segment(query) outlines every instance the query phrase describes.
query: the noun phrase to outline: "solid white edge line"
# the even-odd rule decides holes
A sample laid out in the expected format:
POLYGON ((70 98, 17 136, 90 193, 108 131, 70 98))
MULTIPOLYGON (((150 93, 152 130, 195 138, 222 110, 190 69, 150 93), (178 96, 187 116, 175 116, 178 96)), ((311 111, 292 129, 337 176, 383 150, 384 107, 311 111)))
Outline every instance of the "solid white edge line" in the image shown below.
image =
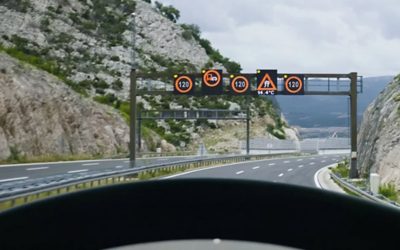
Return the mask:
POLYGON ((87 169, 83 169, 79 170, 73 170, 66 172, 69 173, 74 173, 85 172, 89 170, 87 169))
POLYGON ((0 183, 4 182, 13 181, 22 180, 30 178, 28 177, 15 177, 17 178, 2 179, 0 179, 0 183))
POLYGON ((321 172, 327 168, 332 167, 337 165, 337 163, 333 164, 331 164, 321 168, 314 174, 314 182, 317 188, 322 189, 323 189, 319 182, 318 177, 321 172))
POLYGON ((28 168, 25 170, 29 171, 42 170, 50 168, 48 167, 34 167, 32 168, 28 168))

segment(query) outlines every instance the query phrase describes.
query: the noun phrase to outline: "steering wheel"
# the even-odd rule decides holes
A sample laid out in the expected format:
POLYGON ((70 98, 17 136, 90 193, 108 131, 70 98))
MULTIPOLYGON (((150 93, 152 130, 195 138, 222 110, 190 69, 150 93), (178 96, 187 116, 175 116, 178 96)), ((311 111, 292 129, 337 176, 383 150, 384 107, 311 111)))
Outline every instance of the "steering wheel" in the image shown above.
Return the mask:
POLYGON ((266 182, 222 179, 185 179, 181 180, 146 181, 99 188, 63 195, 16 208, 0 214, 0 249, 100 249, 139 243, 191 239, 221 239, 268 243, 305 249, 391 249, 400 231, 400 213, 397 209, 348 196, 311 188, 266 182))

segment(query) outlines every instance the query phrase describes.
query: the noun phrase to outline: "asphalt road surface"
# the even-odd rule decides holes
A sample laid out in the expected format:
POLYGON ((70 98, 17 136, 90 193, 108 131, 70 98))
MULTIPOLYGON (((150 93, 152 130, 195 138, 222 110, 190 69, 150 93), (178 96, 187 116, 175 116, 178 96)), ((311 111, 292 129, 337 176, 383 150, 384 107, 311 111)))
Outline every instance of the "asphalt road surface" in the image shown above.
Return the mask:
MULTIPOLYGON (((82 173, 89 172, 94 170, 125 169, 129 167, 129 159, 111 159, 109 160, 98 160, 78 161, 66 162, 44 163, 23 164, 7 165, 0 165, 0 183, 40 178, 63 174, 82 173)), ((178 156, 174 157, 165 157, 153 158, 137 159, 137 166, 141 166, 153 164, 171 163, 172 162, 190 159, 203 158, 196 156, 178 156)))
POLYGON ((316 187, 314 176, 317 171, 322 168, 342 160, 345 155, 315 155, 317 156, 297 157, 291 157, 254 161, 231 164, 219 167, 213 167, 195 170, 192 171, 165 177, 165 179, 188 178, 231 178, 277 182, 312 187, 316 187))
MULTIPOLYGON (((341 161, 344 155, 324 155, 320 156, 289 157, 255 161, 236 163, 218 167, 204 168, 167 177, 165 178, 233 178, 257 180, 262 180, 294 184, 315 187, 314 176, 317 171, 323 167, 341 161)), ((97 160, 68 162, 48 163, 22 164, 14 165, 0 165, 0 184, 16 181, 22 181, 65 174, 82 173, 87 173, 91 171, 125 169, 129 167, 129 159, 111 159, 109 160, 97 160)), ((170 163, 187 159, 191 159, 202 158, 195 156, 191 156, 181 157, 167 157, 140 159, 137 160, 137 165, 140 166, 152 164, 170 163)))

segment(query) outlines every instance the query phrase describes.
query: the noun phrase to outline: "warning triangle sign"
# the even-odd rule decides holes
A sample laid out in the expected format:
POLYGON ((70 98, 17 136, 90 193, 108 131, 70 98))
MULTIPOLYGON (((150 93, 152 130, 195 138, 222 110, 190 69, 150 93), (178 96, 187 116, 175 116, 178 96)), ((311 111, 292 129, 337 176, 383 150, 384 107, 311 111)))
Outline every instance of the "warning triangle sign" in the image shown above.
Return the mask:
POLYGON ((259 83, 258 88, 257 86, 257 91, 276 91, 277 89, 275 82, 273 81, 268 73, 265 73, 264 77, 262 79, 259 83))

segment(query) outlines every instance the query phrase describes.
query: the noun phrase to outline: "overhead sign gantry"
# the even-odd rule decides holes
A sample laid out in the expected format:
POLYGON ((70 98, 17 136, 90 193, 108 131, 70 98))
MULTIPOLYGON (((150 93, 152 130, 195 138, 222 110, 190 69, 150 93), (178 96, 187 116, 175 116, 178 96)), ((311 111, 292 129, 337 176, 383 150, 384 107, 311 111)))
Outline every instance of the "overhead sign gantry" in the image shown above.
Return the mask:
MULTIPOLYGON (((350 177, 353 178, 358 176, 356 165, 357 163, 357 95, 359 88, 362 93, 362 77, 358 77, 356 72, 345 74, 298 73, 300 74, 286 73, 280 73, 275 69, 260 69, 253 73, 227 74, 218 69, 204 69, 201 73, 177 74, 173 76, 173 89, 167 89, 166 79, 170 79, 171 75, 163 73, 137 74, 135 70, 131 70, 131 96, 144 95, 169 95, 172 93, 183 96, 188 95, 197 96, 220 95, 255 96, 284 95, 342 95, 350 97, 351 135, 351 166, 350 177), (160 81, 165 83, 165 89, 159 88, 155 90, 136 89, 136 78, 149 79, 164 79, 160 81), (319 88, 311 89, 312 81, 325 81, 320 85, 328 88, 324 89, 319 88), (228 77, 229 81, 223 81, 228 77), (343 91, 342 85, 346 86, 343 91), (336 92, 335 89, 335 80, 336 82, 336 92)), ((132 131, 136 131, 136 97, 131 102, 132 117, 131 122, 131 141, 136 141, 136 134, 132 131)), ((130 143, 131 161, 135 162, 136 143, 130 143)))
POLYGON ((180 95, 221 95, 225 94, 240 95, 256 95, 263 96, 283 94, 284 95, 305 95, 304 85, 305 87, 304 74, 278 74, 277 69, 263 69, 257 70, 255 74, 233 74, 229 75, 230 80, 228 85, 224 84, 223 78, 228 75, 222 73, 222 70, 212 69, 202 70, 202 74, 186 74, 174 75, 174 93, 180 95), (201 80, 201 85, 196 87, 195 81, 200 78, 201 80), (282 83, 282 89, 278 89, 280 79, 282 83))

